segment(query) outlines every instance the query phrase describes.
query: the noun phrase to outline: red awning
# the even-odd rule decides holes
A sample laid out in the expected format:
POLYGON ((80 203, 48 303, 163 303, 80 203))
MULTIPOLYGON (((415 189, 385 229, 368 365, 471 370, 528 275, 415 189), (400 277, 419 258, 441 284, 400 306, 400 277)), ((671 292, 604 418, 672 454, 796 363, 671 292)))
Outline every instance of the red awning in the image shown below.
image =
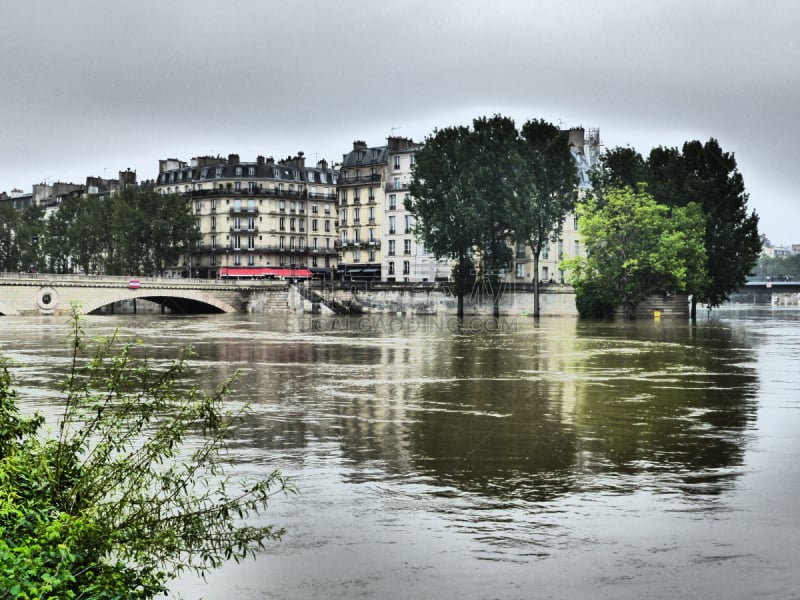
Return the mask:
POLYGON ((287 268, 273 268, 267 267, 259 268, 231 267, 222 267, 220 270, 220 277, 261 277, 270 276, 288 278, 308 278, 312 277, 312 273, 308 269, 302 268, 295 269, 287 268))

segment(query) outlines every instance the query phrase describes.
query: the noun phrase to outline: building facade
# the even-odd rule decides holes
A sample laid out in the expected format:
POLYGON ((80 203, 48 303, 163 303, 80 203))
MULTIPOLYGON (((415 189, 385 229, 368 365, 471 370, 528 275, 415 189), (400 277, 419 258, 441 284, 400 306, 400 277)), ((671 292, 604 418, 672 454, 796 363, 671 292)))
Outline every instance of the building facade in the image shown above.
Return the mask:
POLYGON ((449 263, 436 260, 414 236, 414 217, 405 209, 405 200, 408 196, 414 163, 414 153, 423 145, 408 138, 390 136, 384 146, 370 147, 363 141, 354 141, 352 151, 343 155, 338 188, 339 228, 339 279, 349 281, 423 282, 445 279, 449 276, 449 263))
POLYGON ((260 155, 255 162, 242 162, 237 154, 222 157, 196 157, 189 163, 174 159, 160 160, 156 190, 163 194, 189 195, 202 240, 174 274, 207 278, 230 277, 306 278, 311 276, 330 277, 337 267, 336 206, 337 172, 323 160, 312 167, 306 166, 303 152, 278 162, 260 155))

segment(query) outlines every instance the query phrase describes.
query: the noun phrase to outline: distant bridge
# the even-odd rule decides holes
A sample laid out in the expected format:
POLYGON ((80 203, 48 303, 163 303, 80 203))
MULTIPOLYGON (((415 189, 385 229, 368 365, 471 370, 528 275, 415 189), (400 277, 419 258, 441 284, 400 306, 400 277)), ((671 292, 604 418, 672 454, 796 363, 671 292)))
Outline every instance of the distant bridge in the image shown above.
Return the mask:
POLYGON ((800 294, 800 281, 782 281, 752 281, 748 282, 731 295, 731 301, 737 303, 771 304, 775 303, 776 299, 782 296, 789 296, 795 294, 800 294))
POLYGON ((0 273, 0 315, 56 315, 69 313, 72 303, 77 303, 81 313, 88 314, 122 301, 143 299, 160 304, 164 312, 187 314, 279 311, 288 309, 288 283, 284 281, 258 280, 226 281, 198 279, 154 278, 137 278, 105 276, 11 273, 0 273))

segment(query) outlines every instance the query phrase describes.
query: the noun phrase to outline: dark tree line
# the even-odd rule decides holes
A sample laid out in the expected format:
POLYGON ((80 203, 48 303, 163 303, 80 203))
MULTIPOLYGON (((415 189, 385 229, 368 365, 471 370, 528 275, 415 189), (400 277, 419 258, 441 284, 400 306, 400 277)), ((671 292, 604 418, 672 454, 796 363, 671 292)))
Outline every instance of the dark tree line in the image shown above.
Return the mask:
POLYGON ((111 275, 162 275, 169 268, 177 264, 181 256, 193 247, 200 238, 191 210, 190 199, 179 196, 165 196, 150 190, 127 188, 110 197, 66 197, 55 213, 46 218, 43 207, 31 207, 19 212, 7 206, 0 208, 0 269, 11 272, 32 270, 59 273, 101 273, 111 275))

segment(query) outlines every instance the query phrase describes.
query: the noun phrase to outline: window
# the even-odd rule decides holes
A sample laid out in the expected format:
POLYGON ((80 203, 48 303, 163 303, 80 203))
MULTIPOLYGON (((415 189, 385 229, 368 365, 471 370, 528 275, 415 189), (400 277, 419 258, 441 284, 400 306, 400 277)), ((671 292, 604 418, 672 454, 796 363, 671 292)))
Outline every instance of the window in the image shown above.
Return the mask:
POLYGON ((324 212, 326 215, 330 214, 330 206, 329 204, 325 204, 324 207, 324 212))
POLYGON ((290 201, 290 212, 296 212, 296 202, 294 201, 290 201))
POLYGON ((285 248, 285 236, 281 236, 279 239, 279 248, 280 250, 284 250, 285 248))
POLYGON ((312 246, 315 251, 318 250, 318 238, 316 237, 314 237, 312 241, 312 246))
POLYGON ((353 223, 356 225, 360 223, 360 208, 357 207, 353 209, 353 223))
POLYGON ((241 236, 233 236, 232 240, 233 242, 233 249, 236 250, 240 250, 241 248, 241 236))
POLYGON ((410 274, 410 261, 403 261, 403 274, 406 275, 410 274))
POLYGON ((290 251, 294 251, 295 250, 296 238, 292 236, 291 238, 290 236, 290 245, 289 247, 290 251))
POLYGON ((211 235, 211 249, 212 251, 216 250, 216 235, 211 235))
POLYGON ((279 230, 284 231, 285 231, 286 227, 285 228, 286 222, 286 218, 284 217, 280 217, 279 220, 279 230))
POLYGON ((256 206, 255 199, 248 199, 247 204, 247 208, 248 212, 255 212, 256 208, 256 206))
POLYGON ((368 239, 371 243, 376 241, 375 233, 375 229, 371 227, 368 231, 368 239))
POLYGON ((248 182, 248 189, 249 193, 253 193, 255 190, 255 183, 253 182, 248 182))
POLYGON ((376 258, 376 254, 375 250, 370 250, 368 254, 368 261, 371 262, 375 262, 376 258))
POLYGON ((393 158, 393 168, 396 169, 400 169, 400 156, 396 154, 393 158))
POLYGON ((255 257, 253 254, 249 254, 247 258, 247 262, 248 266, 254 266, 255 264, 255 257))
POLYGON ((324 231, 326 232, 330 232, 330 220, 328 220, 326 219, 324 223, 324 231))
POLYGON ((360 262, 360 250, 356 249, 353 252, 353 262, 356 263, 360 262))
POLYGON ((400 177, 394 177, 393 180, 393 186, 395 190, 400 189, 401 184, 400 183, 400 177))
POLYGON ((395 240, 389 240, 388 243, 388 254, 391 255, 395 255, 396 244, 395 240))
POLYGON ((318 260, 317 256, 312 256, 312 267, 317 267, 318 265, 318 260))
POLYGON ((255 174, 255 168, 254 166, 250 166, 248 169, 248 175, 250 176, 254 176, 255 174))
POLYGON ((253 217, 248 217, 247 225, 247 229, 251 231, 255 230, 256 226, 255 225, 255 218, 253 217))
POLYGON ((405 239, 404 242, 404 254, 411 254, 411 240, 409 239, 405 239))
POLYGON ((577 216, 574 216, 573 219, 573 223, 574 231, 578 231, 579 229, 579 221, 577 216))
POLYGON ((389 217, 389 234, 395 234, 396 232, 396 218, 394 215, 390 216, 389 217))
POLYGON ((580 254, 580 243, 577 239, 574 242, 574 256, 579 258, 580 254))
POLYGON ((195 202, 195 209, 196 213, 200 213, 201 211, 201 200, 200 202, 199 200, 195 202))
POLYGON ((413 219, 410 215, 406 215, 404 219, 405 219, 405 233, 409 235, 412 231, 413 225, 413 219))
POLYGON ((234 265, 236 266, 240 266, 241 264, 241 255, 237 254, 235 254, 234 257, 234 265))
POLYGON ((216 199, 214 198, 215 199, 211 199, 211 212, 216 212, 216 207, 217 209, 216 203, 216 199))
POLYGON ((241 211, 241 199, 235 199, 234 202, 234 206, 233 208, 235 212, 237 212, 241 211))
POLYGON ((347 209, 344 209, 340 210, 340 225, 344 226, 347 222, 347 209))
POLYGON ((517 263, 516 266, 516 277, 519 278, 524 278, 524 263, 517 263))
POLYGON ((374 224, 375 222, 375 207, 369 207, 369 224, 374 224))
POLYGON ((541 254, 541 258, 544 259, 548 259, 549 257, 549 245, 546 241, 542 246, 541 254))
POLYGON ((563 257, 564 251, 564 246, 563 239, 559 239, 558 242, 558 260, 562 260, 564 256, 563 257))
POLYGON ((341 233, 341 237, 342 245, 347 245, 348 241, 348 231, 344 229, 341 233))
POLYGON ((285 212, 285 200, 281 199, 279 202, 279 211, 283 212, 284 210, 285 212))
POLYGON ((298 224, 299 230, 300 232, 304 232, 305 230, 305 220, 304 218, 300 218, 298 224))
POLYGON ((548 268, 547 266, 543 266, 542 269, 542 281, 548 281, 548 268))
POLYGON ((389 210, 396 210, 397 207, 396 202, 397 197, 396 194, 390 194, 389 197, 389 210))
POLYGON ((311 210, 312 214, 317 214, 318 212, 318 205, 315 203, 311 205, 311 210))
POLYGON ((316 219, 312 219, 311 224, 312 231, 316 232, 317 230, 318 232, 318 220, 316 219))
POLYGON ((212 231, 216 231, 216 217, 214 216, 212 216, 210 220, 210 230, 212 231))
POLYGON ((369 187, 368 190, 368 199, 371 203, 375 200, 375 196, 374 187, 369 187))
POLYGON ((360 231, 359 229, 355 229, 354 232, 354 242, 356 243, 360 243, 360 231))
POLYGON ((390 275, 394 275, 395 273, 395 263, 392 261, 391 260, 388 264, 388 274, 390 275))
POLYGON ((295 218, 291 218, 290 221, 290 231, 295 231, 296 229, 296 220, 295 218))
POLYGON ((340 204, 346 204, 347 202, 347 198, 348 194, 346 189, 340 191, 340 204))
POLYGON ((254 250, 255 248, 255 236, 248 236, 248 249, 250 250, 254 250))
POLYGON ((241 182, 237 181, 236 183, 235 181, 234 187, 236 191, 241 191, 241 182))
POLYGON ((237 176, 241 176, 243 172, 242 169, 242 167, 238 166, 235 169, 235 175, 237 176))

